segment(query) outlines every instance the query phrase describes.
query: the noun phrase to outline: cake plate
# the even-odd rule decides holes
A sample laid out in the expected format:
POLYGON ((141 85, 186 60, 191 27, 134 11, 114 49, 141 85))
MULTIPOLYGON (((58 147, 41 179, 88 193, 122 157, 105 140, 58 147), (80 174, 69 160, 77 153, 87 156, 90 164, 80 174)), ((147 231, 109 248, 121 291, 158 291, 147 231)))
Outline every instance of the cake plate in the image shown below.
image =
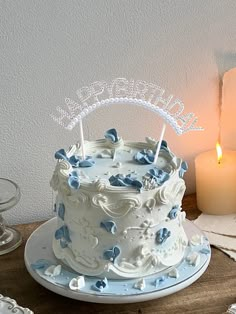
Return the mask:
POLYGON ((84 276, 85 286, 78 291, 74 291, 69 288, 69 284, 73 278, 79 277, 79 274, 57 260, 52 251, 52 242, 54 231, 56 230, 57 218, 53 218, 43 224, 31 234, 26 244, 24 257, 26 267, 31 276, 40 284, 46 288, 56 293, 70 298, 88 302, 103 303, 129 303, 140 302, 163 297, 174 293, 187 287, 197 280, 205 271, 210 261, 211 252, 209 242, 202 231, 190 221, 186 220, 184 223, 184 229, 189 239, 203 239, 198 243, 193 243, 188 245, 185 258, 176 266, 168 269, 163 273, 158 273, 148 276, 140 278, 124 280, 108 280, 108 286, 102 291, 96 291, 96 283, 102 278, 84 276), (52 266, 51 269, 59 264, 63 265, 59 274, 53 273, 45 275, 45 270, 52 266))

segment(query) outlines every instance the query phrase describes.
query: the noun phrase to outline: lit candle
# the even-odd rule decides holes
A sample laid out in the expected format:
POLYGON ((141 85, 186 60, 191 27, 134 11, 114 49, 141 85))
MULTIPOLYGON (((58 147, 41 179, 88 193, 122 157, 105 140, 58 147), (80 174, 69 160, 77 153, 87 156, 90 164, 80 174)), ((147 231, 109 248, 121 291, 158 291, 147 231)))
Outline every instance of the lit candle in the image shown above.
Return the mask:
POLYGON ((236 213, 236 151, 225 151, 222 153, 219 143, 216 147, 217 152, 213 150, 205 152, 196 157, 195 161, 196 179, 196 184, 197 206, 203 213, 220 215, 221 214, 225 214, 236 213))

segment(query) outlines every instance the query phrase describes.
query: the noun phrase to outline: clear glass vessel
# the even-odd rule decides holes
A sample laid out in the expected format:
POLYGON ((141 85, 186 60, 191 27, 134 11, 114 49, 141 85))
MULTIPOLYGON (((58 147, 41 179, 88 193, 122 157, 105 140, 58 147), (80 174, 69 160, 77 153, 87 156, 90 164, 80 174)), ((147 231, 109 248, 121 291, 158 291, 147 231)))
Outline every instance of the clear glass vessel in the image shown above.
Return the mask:
POLYGON ((18 202, 20 198, 20 190, 18 185, 14 182, 8 179, 4 178, 0 178, 0 255, 8 253, 16 248, 20 245, 22 241, 22 237, 19 231, 13 228, 6 225, 5 221, 2 216, 1 213, 15 206, 18 202))

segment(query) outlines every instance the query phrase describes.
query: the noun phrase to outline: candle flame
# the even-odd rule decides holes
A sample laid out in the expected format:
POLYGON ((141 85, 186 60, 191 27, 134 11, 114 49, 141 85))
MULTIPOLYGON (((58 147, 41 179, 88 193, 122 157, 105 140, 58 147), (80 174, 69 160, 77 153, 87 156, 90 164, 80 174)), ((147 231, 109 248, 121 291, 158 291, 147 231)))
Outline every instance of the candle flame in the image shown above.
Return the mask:
POLYGON ((216 147, 217 155, 218 162, 220 165, 222 158, 222 150, 220 145, 217 141, 216 147))

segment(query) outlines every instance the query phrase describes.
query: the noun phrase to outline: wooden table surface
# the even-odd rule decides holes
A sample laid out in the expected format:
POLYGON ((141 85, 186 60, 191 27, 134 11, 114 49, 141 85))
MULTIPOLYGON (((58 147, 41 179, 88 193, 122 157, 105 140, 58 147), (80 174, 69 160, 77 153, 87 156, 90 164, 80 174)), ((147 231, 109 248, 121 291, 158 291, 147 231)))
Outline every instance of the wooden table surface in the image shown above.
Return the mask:
MULTIPOLYGON (((25 267, 23 258, 25 242, 29 236, 42 222, 20 225, 16 226, 18 230, 22 233, 24 240, 22 245, 13 252, 0 256, 0 294, 10 297, 16 300, 19 305, 30 308, 36 314, 60 314, 87 313, 85 314, 100 313, 113 314, 117 313, 124 314, 149 314, 156 313, 160 314, 177 313, 221 314, 225 312, 230 304, 236 303, 236 263, 222 252, 212 247, 212 257, 207 270, 197 281, 190 286, 176 293, 163 298, 157 299, 151 301, 129 304, 115 304, 117 305, 88 303, 75 300, 60 296, 48 290, 37 283, 28 273, 25 267)), ((183 203, 183 209, 186 211, 188 219, 195 219, 200 213, 197 209, 195 195, 189 195, 184 198, 183 203)))

